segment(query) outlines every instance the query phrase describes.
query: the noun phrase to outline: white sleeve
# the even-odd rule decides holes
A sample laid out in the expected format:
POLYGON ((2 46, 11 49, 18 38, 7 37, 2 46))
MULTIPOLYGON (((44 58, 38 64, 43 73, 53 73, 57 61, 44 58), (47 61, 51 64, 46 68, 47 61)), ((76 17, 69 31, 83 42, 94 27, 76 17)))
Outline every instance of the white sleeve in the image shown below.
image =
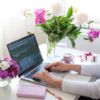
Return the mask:
POLYGON ((99 79, 95 82, 88 82, 74 81, 65 79, 64 81, 63 79, 62 86, 62 91, 65 92, 66 92, 79 95, 84 96, 90 97, 94 99, 100 99, 100 79, 99 79))
POLYGON ((81 74, 86 75, 97 77, 100 77, 100 64, 82 64, 81 67, 81 74))

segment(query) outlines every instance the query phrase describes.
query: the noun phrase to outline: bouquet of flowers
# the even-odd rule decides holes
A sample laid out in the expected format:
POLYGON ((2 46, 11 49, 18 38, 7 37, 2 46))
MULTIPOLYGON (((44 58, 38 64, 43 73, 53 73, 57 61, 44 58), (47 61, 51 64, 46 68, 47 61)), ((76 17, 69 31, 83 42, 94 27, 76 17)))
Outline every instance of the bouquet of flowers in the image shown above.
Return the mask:
POLYGON ((4 80, 8 78, 8 79, 13 78, 15 77, 16 79, 16 75, 17 76, 19 71, 19 67, 16 62, 17 61, 15 61, 12 59, 10 59, 6 57, 0 57, 0 78, 4 80))
MULTIPOLYGON (((36 19, 35 21, 36 25, 36 26, 41 27, 42 30, 46 33, 48 37, 47 48, 47 56, 50 52, 51 54, 51 51, 59 41, 66 37, 68 37, 71 42, 73 48, 75 48, 75 40, 81 32, 80 29, 81 31, 81 25, 86 23, 88 18, 87 14, 86 14, 82 12, 76 12, 78 11, 71 6, 70 8, 69 8, 67 13, 66 16, 63 16, 64 10, 64 6, 63 2, 62 2, 58 0, 51 2, 50 10, 40 9, 35 10, 34 13, 29 9, 22 10, 21 13, 21 17, 24 18, 29 18, 35 15, 36 19), (46 16, 49 16, 50 19, 46 19, 46 16)), ((27 33, 31 34, 33 33, 29 32, 27 33)), ((89 22, 88 22, 89 24, 88 25, 93 21, 89 22)))

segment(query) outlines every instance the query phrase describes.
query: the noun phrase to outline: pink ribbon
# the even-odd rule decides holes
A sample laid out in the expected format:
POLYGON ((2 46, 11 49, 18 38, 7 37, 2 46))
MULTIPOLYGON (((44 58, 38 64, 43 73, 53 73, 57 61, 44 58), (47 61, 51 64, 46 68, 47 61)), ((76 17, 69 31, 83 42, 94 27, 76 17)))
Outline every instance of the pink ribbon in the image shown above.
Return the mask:
POLYGON ((83 61, 82 57, 81 59, 82 55, 78 56, 76 56, 80 58, 81 62, 83 62, 83 61))

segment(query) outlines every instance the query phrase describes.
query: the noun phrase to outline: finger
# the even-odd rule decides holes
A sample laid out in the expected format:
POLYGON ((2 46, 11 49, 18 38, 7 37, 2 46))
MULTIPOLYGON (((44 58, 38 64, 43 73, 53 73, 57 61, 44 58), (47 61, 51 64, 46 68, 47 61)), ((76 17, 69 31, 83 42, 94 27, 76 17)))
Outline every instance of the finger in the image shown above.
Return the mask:
POLYGON ((54 67, 50 68, 50 70, 55 71, 59 71, 59 67, 54 67))
POLYGON ((40 73, 37 73, 32 76, 34 78, 40 78, 41 74, 40 76, 40 73))
POLYGON ((53 66, 57 66, 58 64, 58 62, 54 62, 50 64, 46 66, 45 65, 45 69, 47 69, 53 66))

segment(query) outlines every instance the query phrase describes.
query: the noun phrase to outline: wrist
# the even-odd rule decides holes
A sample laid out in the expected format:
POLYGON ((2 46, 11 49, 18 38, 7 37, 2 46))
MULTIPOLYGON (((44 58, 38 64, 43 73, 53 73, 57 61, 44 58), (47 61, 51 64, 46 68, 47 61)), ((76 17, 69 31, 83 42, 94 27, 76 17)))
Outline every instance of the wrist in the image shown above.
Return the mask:
POLYGON ((73 64, 69 64, 68 66, 68 70, 73 70, 73 66, 75 66, 73 64))
POLYGON ((54 84, 52 85, 61 89, 62 89, 62 84, 63 80, 61 79, 55 78, 53 81, 54 84))
POLYGON ((69 66, 69 70, 71 70, 75 71, 79 73, 81 73, 81 65, 75 64, 70 64, 69 66))

